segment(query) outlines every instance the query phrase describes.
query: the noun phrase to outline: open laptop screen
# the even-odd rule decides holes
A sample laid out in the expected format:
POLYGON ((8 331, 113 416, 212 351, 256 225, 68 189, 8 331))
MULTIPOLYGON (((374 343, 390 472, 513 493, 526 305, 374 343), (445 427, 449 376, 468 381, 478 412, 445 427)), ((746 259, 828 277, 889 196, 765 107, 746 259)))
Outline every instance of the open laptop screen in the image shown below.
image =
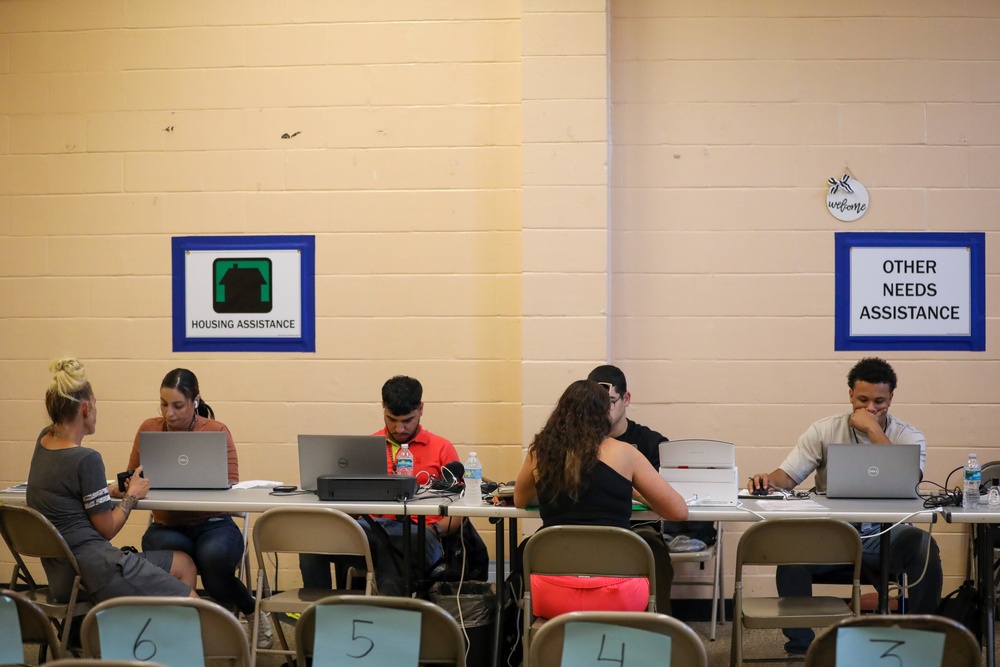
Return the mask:
POLYGON ((318 476, 325 475, 360 477, 383 476, 387 475, 386 440, 383 436, 335 435, 298 435, 298 450, 300 473, 300 487, 304 490, 316 490, 318 476))
POLYGON ((154 431, 156 432, 139 432, 140 461, 152 489, 226 489, 231 487, 228 476, 228 441, 226 432, 154 431))
POLYGON ((888 445, 846 443, 827 445, 827 498, 855 498, 862 499, 895 498, 900 499, 917 498, 916 487, 921 478, 920 463, 920 446, 915 444, 892 444, 888 445))

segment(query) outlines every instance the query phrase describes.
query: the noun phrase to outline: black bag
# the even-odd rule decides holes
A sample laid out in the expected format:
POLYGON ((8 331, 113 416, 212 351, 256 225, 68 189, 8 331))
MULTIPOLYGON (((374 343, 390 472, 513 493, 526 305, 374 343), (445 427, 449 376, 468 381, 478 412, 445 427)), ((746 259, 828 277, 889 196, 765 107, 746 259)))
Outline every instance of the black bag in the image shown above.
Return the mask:
POLYGON ((444 568, 436 568, 433 577, 437 581, 458 581, 462 579, 469 581, 488 581, 489 567, 489 552, 484 542, 470 520, 466 518, 462 522, 462 529, 442 537, 443 559, 442 564, 444 568), (463 563, 463 548, 464 550, 464 573, 462 567, 463 563))
POLYGON ((938 615, 957 621, 966 627, 981 645, 982 642, 982 629, 981 625, 982 613, 979 593, 972 580, 966 580, 960 587, 943 598, 938 609, 938 615))

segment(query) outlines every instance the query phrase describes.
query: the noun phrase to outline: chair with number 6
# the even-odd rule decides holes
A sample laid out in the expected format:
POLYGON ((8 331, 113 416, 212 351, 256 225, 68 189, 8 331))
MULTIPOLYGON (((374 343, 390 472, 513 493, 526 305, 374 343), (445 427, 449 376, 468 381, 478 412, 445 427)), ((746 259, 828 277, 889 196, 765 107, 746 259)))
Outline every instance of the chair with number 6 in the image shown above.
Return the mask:
MULTIPOLYGON (((303 612, 296 626, 297 665, 307 665, 312 655, 322 655, 331 661, 337 653, 345 660, 370 659, 362 664, 395 665, 449 665, 465 667, 466 649, 459 624, 443 609, 427 601, 412 598, 356 596, 330 596, 320 600, 303 612)), ((329 664, 342 664, 334 661, 329 664)))
POLYGON ((663 614, 647 612, 569 612, 549 621, 538 630, 530 648, 530 662, 534 665, 552 665, 601 662, 619 663, 628 657, 628 664, 666 664, 690 667, 707 667, 708 661, 706 649, 698 635, 680 620, 663 614), (662 658, 668 654, 669 662, 662 658))
POLYGON ((81 634, 84 657, 111 660, 152 662, 171 667, 187 667, 204 664, 206 660, 228 660, 240 667, 251 667, 249 646, 245 632, 235 616, 216 603, 198 598, 126 596, 107 600, 95 606, 84 619, 81 634))
POLYGON ((805 667, 834 667, 841 664, 867 664, 872 663, 900 665, 918 664, 927 667, 980 667, 981 653, 979 645, 971 633, 965 627, 953 620, 934 615, 865 615, 845 620, 828 628, 812 642, 805 659, 805 667))

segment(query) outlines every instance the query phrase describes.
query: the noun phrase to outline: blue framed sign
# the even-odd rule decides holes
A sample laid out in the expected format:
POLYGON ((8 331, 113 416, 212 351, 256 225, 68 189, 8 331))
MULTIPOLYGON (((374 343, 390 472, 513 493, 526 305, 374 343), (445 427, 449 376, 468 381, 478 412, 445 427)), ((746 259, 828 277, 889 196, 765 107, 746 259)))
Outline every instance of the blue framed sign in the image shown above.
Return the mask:
POLYGON ((836 233, 835 349, 839 351, 881 350, 940 351, 985 351, 985 233, 836 233))
POLYGON ((315 352, 315 236, 198 236, 172 238, 173 348, 175 352, 194 351, 315 352))

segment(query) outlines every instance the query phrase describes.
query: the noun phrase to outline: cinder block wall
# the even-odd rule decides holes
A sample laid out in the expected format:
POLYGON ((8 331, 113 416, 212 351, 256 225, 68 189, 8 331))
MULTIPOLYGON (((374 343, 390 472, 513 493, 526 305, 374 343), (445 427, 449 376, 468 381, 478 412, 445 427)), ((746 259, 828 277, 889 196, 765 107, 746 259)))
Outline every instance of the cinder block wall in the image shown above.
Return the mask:
MULTIPOLYGON (((700 3, 612 2, 611 33, 612 120, 610 350, 629 375, 635 417, 674 438, 706 437, 733 441, 741 475, 774 470, 813 420, 849 410, 846 373, 862 354, 833 352, 834 233, 840 231, 987 231, 987 352, 975 353, 877 353, 893 362, 900 380, 891 412, 923 429, 928 439, 927 479, 940 483, 975 450, 983 462, 1000 458, 994 429, 1000 417, 997 352, 997 215, 1000 210, 1000 86, 1000 7, 989 3, 897 3, 890 6, 851 1, 832 9, 818 2, 700 3), (866 186, 871 198, 870 212, 854 223, 839 222, 826 211, 827 179, 847 172, 866 186)), ((933 528, 944 557, 945 593, 959 586, 966 572, 967 529, 941 525, 933 528)), ((738 527, 726 539, 730 592, 738 527)), ((774 579, 764 575, 753 586, 771 589, 774 579)))
MULTIPOLYGON (((994 230, 997 196, 998 11, 990 3, 893 5, 801 3, 743 4, 577 0, 393 3, 134 3, 0 2, 0 451, 6 483, 24 479, 34 437, 45 422, 41 401, 48 359, 69 352, 87 361, 102 404, 97 445, 112 471, 123 465, 137 423, 156 412, 157 384, 166 370, 183 365, 199 373, 205 396, 237 435, 244 478, 295 478, 294 437, 304 431, 368 432, 379 426, 378 388, 392 373, 412 373, 426 384, 426 426, 455 440, 462 454, 476 446, 491 477, 511 478, 522 451, 565 385, 607 358, 625 367, 633 387, 633 416, 675 437, 719 437, 737 442, 740 470, 773 468, 809 422, 845 407, 843 377, 855 356, 832 352, 832 233, 837 230, 994 230), (170 342, 169 242, 174 235, 311 233, 317 236, 317 354, 174 354, 170 342), (822 207, 825 179, 846 168, 870 188, 873 209, 851 227, 835 222, 822 207)), ((1000 457, 991 436, 997 413, 993 319, 986 354, 890 354, 902 376, 895 412, 925 428, 932 446, 928 475, 939 480, 973 448, 986 460, 1000 457)), ((938 528, 951 588, 963 570, 963 535, 938 528)), ((137 544, 145 521, 137 517, 118 541, 137 544)), ((988 278, 988 315, 996 312, 994 270, 988 278)), ((988 235, 987 266, 995 264, 995 239, 988 235)))

